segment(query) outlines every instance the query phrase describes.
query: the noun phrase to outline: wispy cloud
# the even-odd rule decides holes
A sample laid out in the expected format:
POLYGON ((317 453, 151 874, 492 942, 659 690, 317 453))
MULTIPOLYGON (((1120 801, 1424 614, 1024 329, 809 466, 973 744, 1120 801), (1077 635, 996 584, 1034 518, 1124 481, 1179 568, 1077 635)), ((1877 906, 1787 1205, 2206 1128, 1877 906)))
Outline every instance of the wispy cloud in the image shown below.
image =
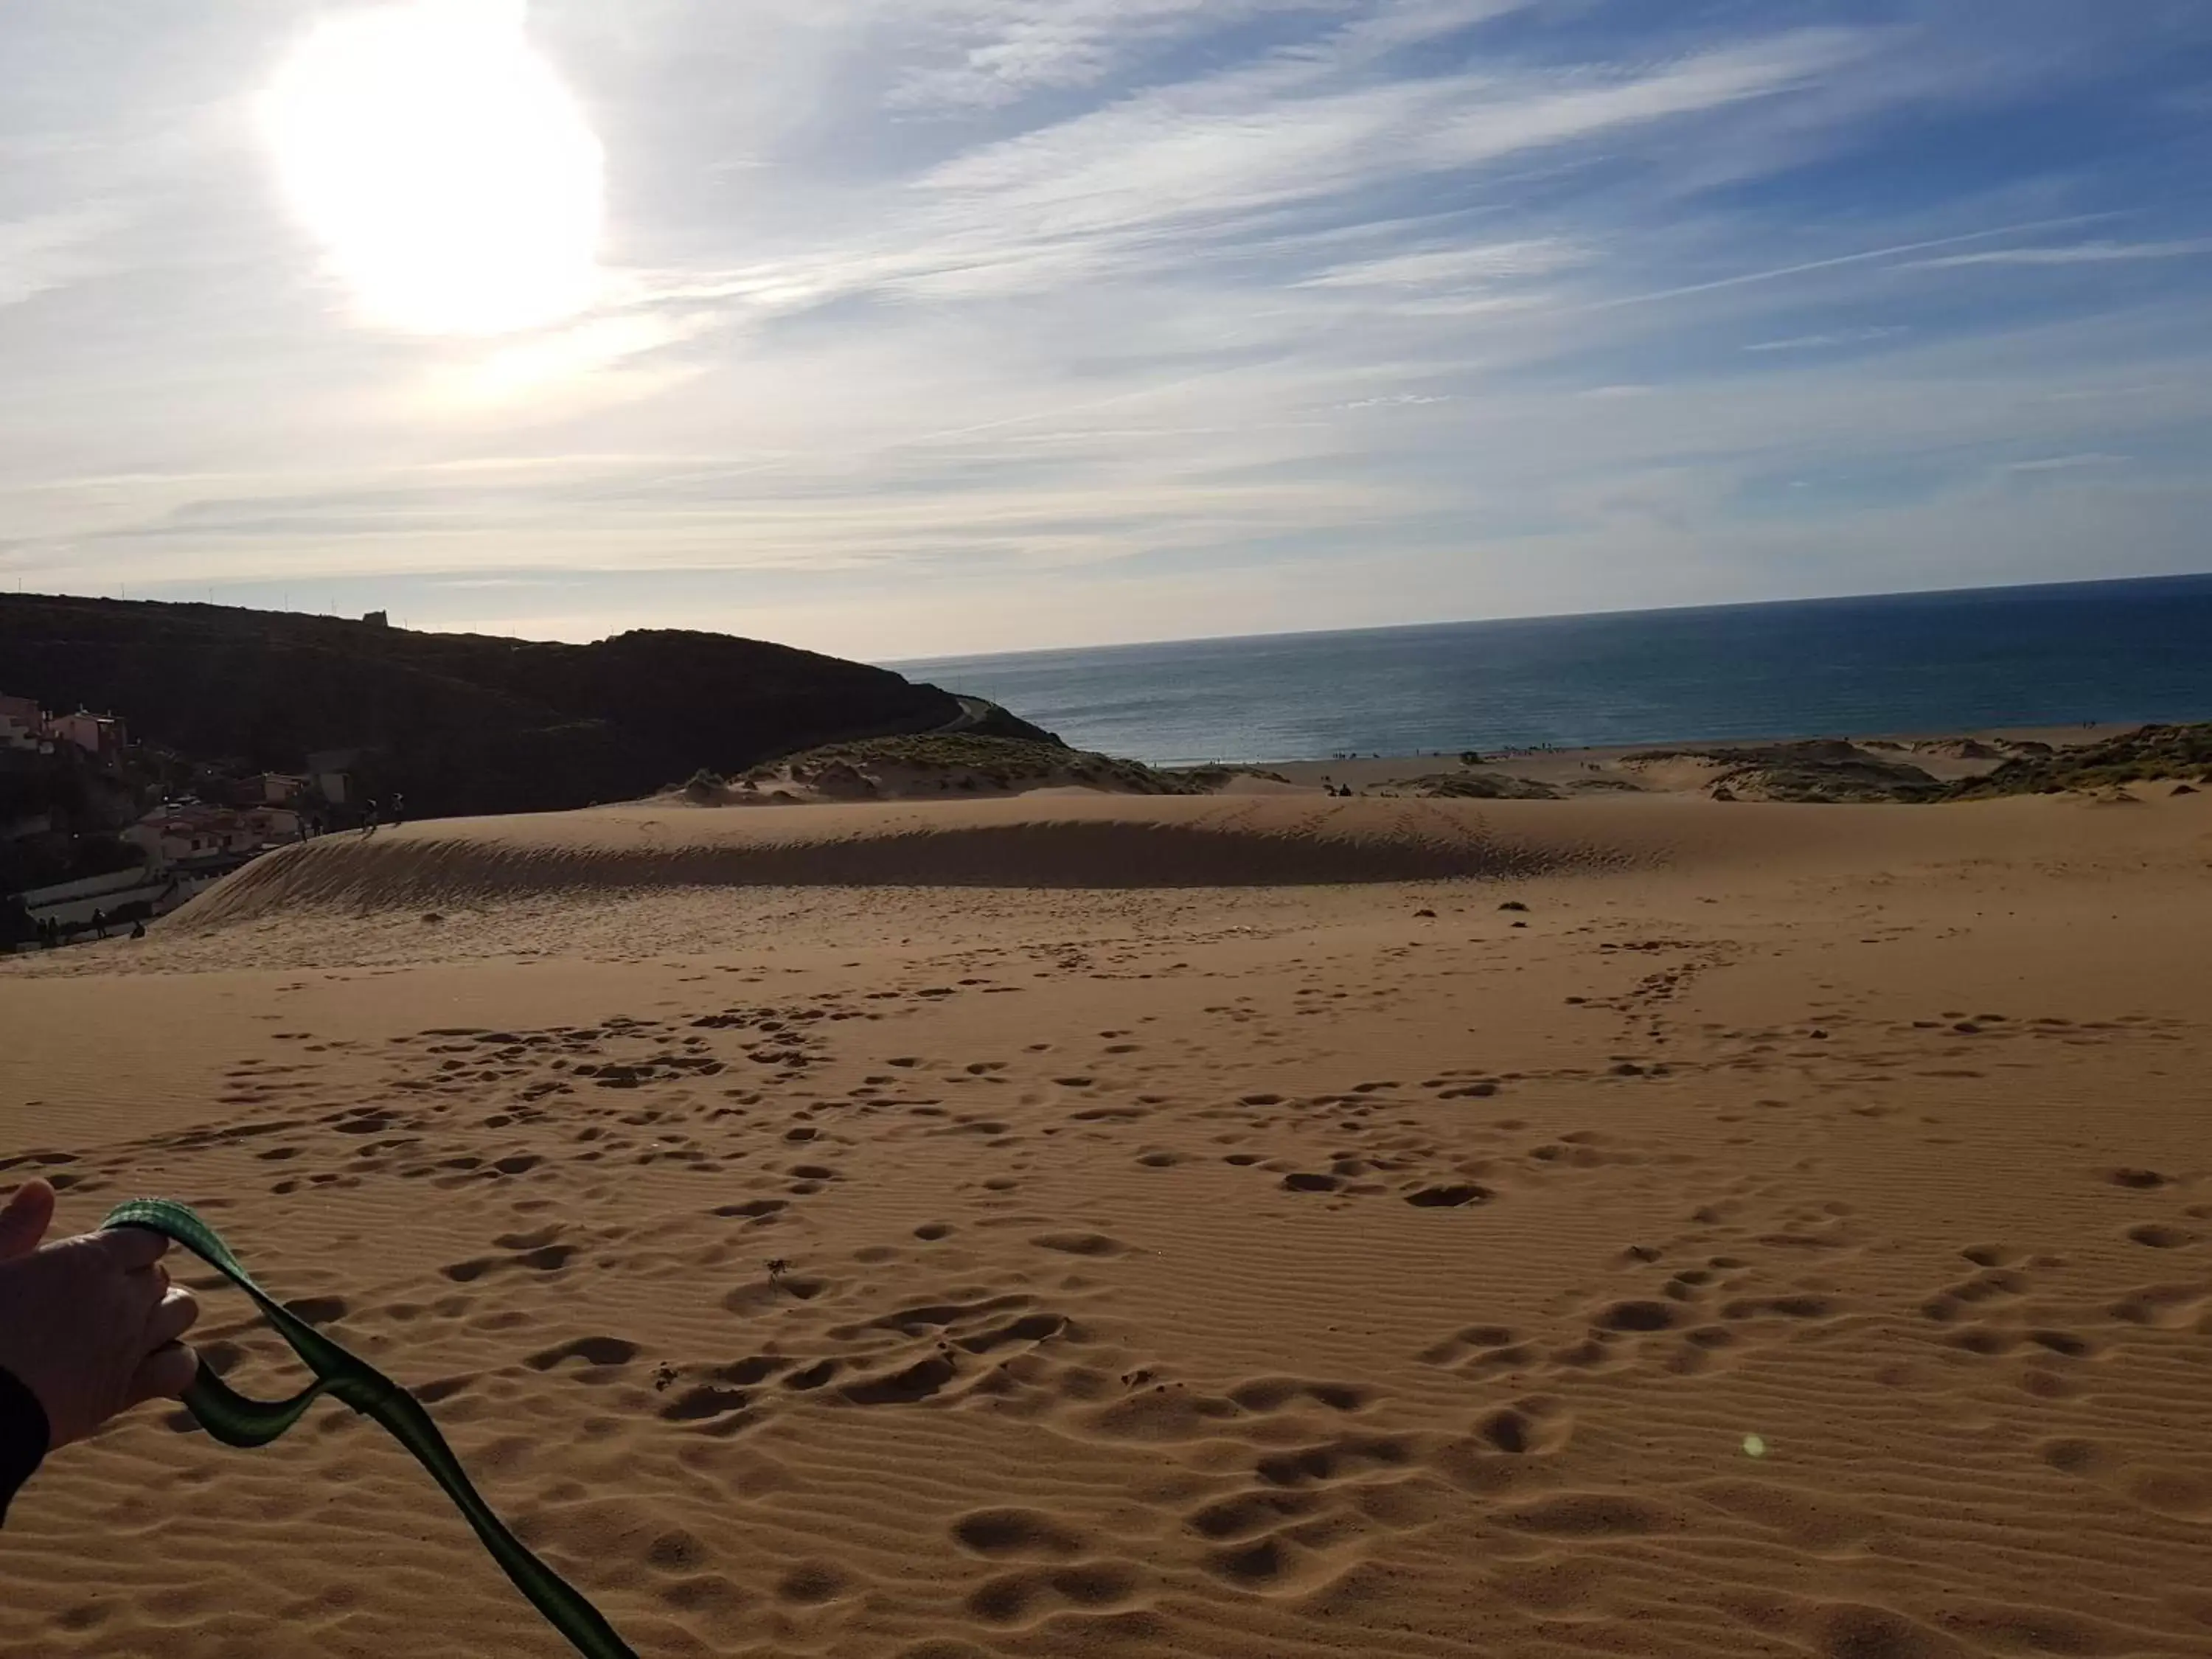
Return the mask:
POLYGON ((96 208, 63 208, 11 222, 0 220, 0 308, 17 305, 91 275, 101 267, 93 246, 112 222, 109 213, 96 208))
POLYGON ((2167 259, 2212 254, 2212 237, 2173 241, 2130 243, 2103 241, 1988 250, 1913 262, 1918 268, 1944 270, 1994 266, 2051 267, 2167 259))
POLYGON ((1559 146, 1785 90, 1849 55, 1850 36, 1820 30, 1701 53, 1643 72, 1532 71, 1512 76, 1472 73, 1401 78, 1346 88, 1334 83, 1341 65, 1328 51, 1229 72, 1139 96, 963 155, 923 177, 921 187, 972 210, 987 205, 1002 234, 1026 222, 997 215, 1036 214, 1043 234, 1114 234, 1193 216, 1243 215, 1343 193, 1381 177, 1402 182, 1559 146))
POLYGON ((1009 104, 1033 93, 1094 86, 1123 66, 1199 32, 1221 30, 1272 12, 1327 13, 1341 9, 1331 0, 921 0, 917 9, 937 26, 927 60, 907 70, 886 100, 891 109, 935 112, 987 109, 1009 104))
POLYGON ((2013 473, 2044 473, 2072 471, 2087 468, 2100 468, 2125 465, 2128 458, 2114 454, 2092 452, 2034 459, 2010 463, 2005 470, 2013 473))
POLYGON ((1359 410, 1382 408, 1419 408, 1452 401, 1449 394, 1425 394, 1412 392, 1401 392, 1393 394, 1355 399, 1340 405, 1345 410, 1359 410))
POLYGON ((1868 343, 1899 337, 1909 331, 1899 325, 1865 327, 1841 331, 1809 334, 1747 343, 1741 348, 1744 351, 1757 353, 1816 350, 1868 343))
POLYGON ((1476 244, 1410 252, 1331 267, 1304 280, 1310 287, 1363 289, 1425 289, 1482 285, 1516 279, 1546 276, 1586 262, 1589 256, 1574 245, 1555 238, 1487 244, 1476 244))

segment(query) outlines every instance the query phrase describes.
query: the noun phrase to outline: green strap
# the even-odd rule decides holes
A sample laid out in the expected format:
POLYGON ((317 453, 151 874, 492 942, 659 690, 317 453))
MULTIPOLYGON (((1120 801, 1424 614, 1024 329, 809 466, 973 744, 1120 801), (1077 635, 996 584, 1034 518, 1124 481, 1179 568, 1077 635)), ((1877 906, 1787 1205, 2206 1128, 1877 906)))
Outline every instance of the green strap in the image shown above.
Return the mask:
POLYGON ((189 1206, 165 1200, 135 1200, 118 1206, 103 1220, 103 1230, 129 1225, 158 1232, 191 1250, 243 1291, 316 1375, 316 1382, 290 1400, 267 1403, 242 1396, 203 1365, 182 1399, 194 1418, 215 1438, 233 1447, 260 1447, 281 1437, 326 1392, 384 1427, 426 1468, 465 1517, 491 1556, 525 1596, 586 1659, 636 1659, 636 1656, 588 1600, 528 1550, 484 1503, 423 1407, 403 1387, 293 1314, 264 1291, 234 1258, 219 1234, 189 1206))

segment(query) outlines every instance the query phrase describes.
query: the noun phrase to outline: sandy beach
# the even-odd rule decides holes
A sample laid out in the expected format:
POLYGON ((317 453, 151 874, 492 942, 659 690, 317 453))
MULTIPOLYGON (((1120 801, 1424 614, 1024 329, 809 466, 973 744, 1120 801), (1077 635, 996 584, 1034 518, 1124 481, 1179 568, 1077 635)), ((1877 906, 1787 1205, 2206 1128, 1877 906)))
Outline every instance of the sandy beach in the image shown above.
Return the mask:
MULTIPOLYGON (((2212 1124, 2203 1111, 2212 800, 2156 787, 2125 805, 2071 795, 1929 806, 1719 805, 1687 788, 1548 801, 1081 795, 712 810, 666 802, 333 836, 264 858, 137 940, 0 963, 0 1166, 53 1179, 73 1227, 149 1192, 200 1206, 271 1289, 420 1392, 493 1503, 646 1654, 978 1659, 982 1656, 1761 1656, 1849 1659, 2200 1655, 2211 1649, 2212 1124)), ((328 1401, 272 1449, 224 1450, 176 1412, 142 1411, 39 1474, 0 1536, 0 1649, 56 1656, 565 1653, 396 1445, 328 1401)), ((240 1297, 198 1270, 205 1361, 249 1392, 276 1393, 295 1364, 240 1297)))

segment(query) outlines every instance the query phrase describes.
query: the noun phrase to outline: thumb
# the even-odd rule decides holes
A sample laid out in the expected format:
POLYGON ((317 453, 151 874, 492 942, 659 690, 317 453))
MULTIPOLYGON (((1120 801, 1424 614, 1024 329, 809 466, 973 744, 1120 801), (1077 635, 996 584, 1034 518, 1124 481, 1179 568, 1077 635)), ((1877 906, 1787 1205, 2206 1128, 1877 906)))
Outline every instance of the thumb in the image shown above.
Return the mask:
POLYGON ((57 1197, 52 1188, 44 1178, 34 1178, 18 1188, 0 1210, 0 1262, 31 1254, 38 1248, 53 1218, 57 1197))
POLYGON ((154 1351, 141 1362, 129 1385, 127 1404, 135 1405, 151 1400, 181 1396, 197 1376, 199 1361, 194 1349, 178 1342, 169 1342, 154 1351))

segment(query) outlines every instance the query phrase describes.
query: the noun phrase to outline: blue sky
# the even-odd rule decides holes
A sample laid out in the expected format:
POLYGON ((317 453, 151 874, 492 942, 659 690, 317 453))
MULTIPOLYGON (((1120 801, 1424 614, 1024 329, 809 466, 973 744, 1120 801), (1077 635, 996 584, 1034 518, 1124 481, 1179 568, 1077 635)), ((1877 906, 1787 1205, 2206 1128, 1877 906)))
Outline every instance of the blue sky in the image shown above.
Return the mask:
POLYGON ((2212 568, 2212 8, 2197 0, 426 0, 416 6, 13 0, 0 26, 0 580, 27 588, 392 612, 409 624, 583 639, 641 624, 716 627, 875 659, 1117 641, 2181 571, 2212 568), (314 125, 354 107, 300 69, 317 53, 353 72, 388 46, 394 76, 361 92, 365 132, 314 125), (446 149, 369 205, 346 196, 410 137, 446 149), (520 209, 559 155, 559 207, 520 209), (434 82, 460 101, 416 121, 434 82))

